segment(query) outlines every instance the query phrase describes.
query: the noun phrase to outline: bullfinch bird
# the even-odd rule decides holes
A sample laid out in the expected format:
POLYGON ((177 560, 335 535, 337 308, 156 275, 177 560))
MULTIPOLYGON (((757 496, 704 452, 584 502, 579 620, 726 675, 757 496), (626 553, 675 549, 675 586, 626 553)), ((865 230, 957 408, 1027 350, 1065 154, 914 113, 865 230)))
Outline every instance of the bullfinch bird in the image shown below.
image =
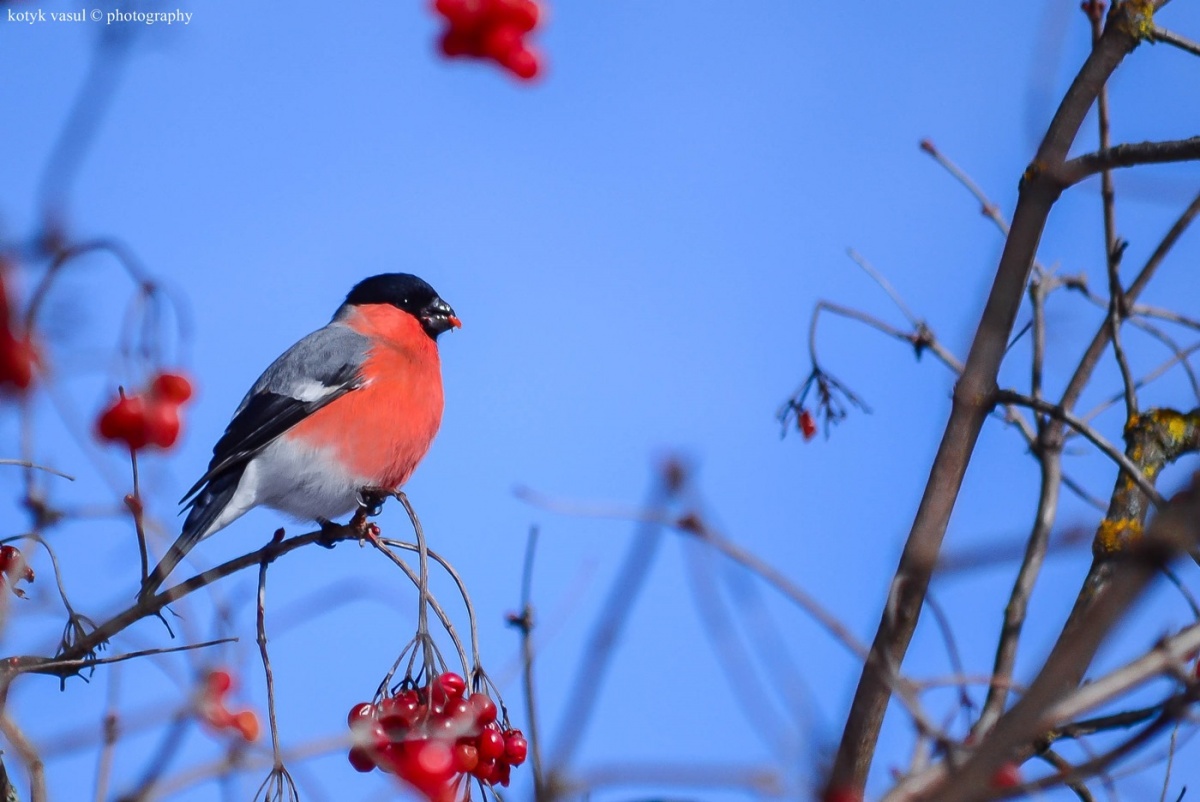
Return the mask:
POLYGON ((394 490, 402 485, 425 455, 439 427, 444 406, 437 337, 461 324, 453 310, 424 280, 406 273, 375 275, 356 284, 327 325, 300 340, 271 364, 253 385, 214 448, 209 469, 183 498, 188 513, 181 534, 142 586, 140 597, 154 593, 182 558, 198 542, 225 527, 255 506, 264 505, 300 518, 326 523, 363 505, 362 490, 394 490))

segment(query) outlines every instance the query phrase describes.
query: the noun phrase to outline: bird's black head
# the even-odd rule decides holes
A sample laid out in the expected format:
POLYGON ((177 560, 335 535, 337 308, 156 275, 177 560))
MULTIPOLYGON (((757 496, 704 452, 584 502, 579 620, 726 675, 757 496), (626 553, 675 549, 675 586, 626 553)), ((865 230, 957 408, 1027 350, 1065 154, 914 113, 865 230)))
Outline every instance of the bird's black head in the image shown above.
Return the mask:
POLYGON ((414 275, 402 273, 391 273, 373 276, 358 283, 345 298, 344 306, 357 306, 373 304, 391 305, 416 317, 428 335, 434 339, 447 330, 460 327, 461 323, 450 306, 442 300, 430 285, 414 275))

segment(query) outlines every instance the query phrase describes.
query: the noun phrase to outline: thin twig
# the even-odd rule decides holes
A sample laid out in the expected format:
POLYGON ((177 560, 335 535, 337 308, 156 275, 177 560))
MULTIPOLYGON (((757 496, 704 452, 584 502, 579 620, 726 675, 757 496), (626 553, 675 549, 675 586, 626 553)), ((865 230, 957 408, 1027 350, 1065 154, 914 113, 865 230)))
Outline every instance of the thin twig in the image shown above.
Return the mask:
POLYGON ((996 394, 997 402, 1004 402, 1028 407, 1038 412, 1042 412, 1064 423, 1083 436, 1119 466, 1122 470, 1155 505, 1161 507, 1164 500, 1153 484, 1131 460, 1092 427, 1057 405, 1044 401, 1040 401, 1009 390, 998 390, 996 394))
POLYGON ((537 527, 532 527, 527 540, 521 580, 520 626, 524 693, 526 702, 526 718, 529 735, 528 741, 534 778, 534 802, 541 802, 546 799, 541 749, 542 745, 538 723, 538 710, 536 702, 534 675, 534 659, 535 653, 532 636, 534 625, 534 612, 532 604, 532 577, 539 533, 537 527))
POLYGON ((272 742, 272 750, 275 770, 284 770, 281 754, 277 721, 273 672, 268 652, 268 642, 265 625, 265 609, 268 559, 264 558, 260 563, 258 581, 256 620, 257 643, 264 671, 268 704, 268 716, 272 742))
POLYGON ((1166 43, 1177 48, 1194 55, 1200 56, 1200 43, 1197 43, 1181 35, 1155 25, 1151 33, 1151 41, 1166 43))
MULTIPOLYGON (((1050 533, 1057 514, 1059 490, 1062 466, 1061 449, 1045 442, 1040 457, 1040 470, 1041 480, 1037 512, 1030 536, 1004 612, 1004 621, 997 644, 992 673, 1001 682, 991 685, 980 716, 973 729, 977 737, 991 728, 1003 712, 1008 698, 1008 688, 1004 683, 1012 679, 1020 636, 1026 619, 1029 601, 1048 550, 1050 533)), ((1043 439, 1049 434, 1044 429, 1043 439)))
POLYGON ((10 458, 0 459, 0 465, 9 465, 16 466, 43 471, 70 481, 75 481, 75 477, 60 471, 54 468, 22 459, 10 458))
POLYGON ((45 777, 44 764, 37 749, 34 745, 12 719, 6 710, 0 714, 0 731, 12 746, 24 764, 30 778, 30 802, 48 802, 48 797, 45 777))
POLYGON ((1103 170, 1141 165, 1171 163, 1200 159, 1200 135, 1186 139, 1166 141, 1149 141, 1121 144, 1108 149, 1087 154, 1069 160, 1052 174, 1060 189, 1065 189, 1103 170))
POLYGON ((104 802, 107 798, 116 745, 120 734, 119 719, 117 709, 118 686, 120 677, 120 671, 113 671, 109 673, 104 713, 102 719, 102 745, 97 761, 94 801, 104 802))
MULTIPOLYGON (((1126 304, 1119 274, 1119 269, 1123 248, 1117 237, 1115 217, 1115 193, 1111 166, 1101 169, 1101 191, 1105 262, 1109 291, 1107 310, 1110 343, 1122 377, 1126 406, 1126 417, 1130 418, 1137 413, 1137 404, 1132 373, 1120 339, 1120 326, 1126 314, 1126 304)), ((1107 153, 1111 145, 1111 132, 1107 83, 1101 87, 1097 96, 1097 120, 1100 152, 1107 153)), ((1092 31, 1093 48, 1098 46, 1103 30, 1103 4, 1099 2, 1083 3, 1083 9, 1089 20, 1092 31)))
POLYGON ((847 255, 880 286, 916 330, 923 325, 923 321, 914 314, 886 277, 853 248, 847 248, 847 255))

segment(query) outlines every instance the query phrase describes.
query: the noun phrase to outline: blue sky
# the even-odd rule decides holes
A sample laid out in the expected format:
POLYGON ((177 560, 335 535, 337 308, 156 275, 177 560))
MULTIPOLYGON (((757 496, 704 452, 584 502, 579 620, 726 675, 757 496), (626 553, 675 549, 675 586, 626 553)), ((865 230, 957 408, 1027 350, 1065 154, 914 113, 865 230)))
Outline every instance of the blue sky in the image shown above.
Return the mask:
MULTIPOLYGON (((536 524, 542 533, 533 590, 544 626, 538 666, 543 716, 552 734, 583 646, 634 530, 630 523, 555 515, 518 500, 517 485, 567 499, 638 505, 663 454, 686 454, 712 521, 821 599, 860 636, 869 640, 947 413, 952 376, 936 362, 850 322, 826 319, 818 335, 822 363, 870 404, 824 439, 781 438, 774 412, 808 373, 806 338, 813 303, 826 297, 904 324, 884 294, 844 256, 849 245, 871 260, 953 351, 964 356, 1003 242, 971 199, 916 146, 929 136, 1010 212, 1020 174, 1089 42, 1076 2, 854 4, 630 2, 554 3, 539 43, 549 62, 544 80, 525 87, 490 66, 441 60, 433 51, 438 24, 422 3, 258 6, 211 0, 188 6, 191 24, 143 28, 70 194, 66 225, 76 237, 115 236, 186 302, 192 333, 179 353, 199 386, 180 449, 145 466, 154 512, 174 536, 174 501, 193 482, 244 390, 279 351, 326 321, 350 286, 370 273, 403 270, 426 277, 457 310, 465 327, 440 341, 447 401, 442 433, 407 489, 435 546, 462 571, 480 613, 485 663, 521 708, 512 666, 518 643, 502 616, 517 605, 525 533, 536 524)), ((730 569, 669 537, 662 545, 576 761, 579 768, 629 760, 770 765, 796 790, 836 736, 859 672, 855 662, 802 615, 765 589, 761 611, 742 597, 735 613, 749 632, 769 613, 779 639, 766 651, 789 662, 806 692, 768 659, 744 682, 791 734, 781 739, 733 698, 689 590, 689 565, 707 565, 709 583, 730 569)), ((346 710, 369 696, 414 627, 414 593, 375 555, 348 546, 300 553, 271 569, 273 649, 285 745, 341 733, 346 710)), ((0 231, 11 240, 34 230, 39 180, 104 25, 0 23, 0 231)), ((123 375, 108 357, 131 286, 110 260, 81 260, 50 298, 51 356, 60 393, 87 420, 123 375)), ((98 723, 108 691, 130 710, 153 703, 165 718, 186 696, 182 659, 98 672, 90 685, 30 679, 14 691, 16 716, 40 744, 98 723)), ((947 539, 948 549, 1021 541, 1033 518, 1037 473, 1017 435, 995 423, 985 430, 947 539)), ((1191 136, 1198 128, 1196 59, 1162 46, 1139 48, 1117 75, 1112 91, 1115 141, 1191 136)), ((97 617, 128 599, 136 584, 136 553, 126 520, 71 522, 52 533, 79 608, 97 617)), ((1118 175, 1118 228, 1130 242, 1126 269, 1141 263, 1200 183, 1191 165, 1118 175)), ((940 580, 934 594, 953 615, 964 660, 977 673, 988 667, 1013 564, 940 580)), ((1094 182, 1067 193, 1052 215, 1039 258, 1103 287, 1099 198, 1094 182)), ((1086 549, 1053 557, 1036 595, 1019 667, 1026 678, 1049 646, 1088 563, 1086 549)), ((81 479, 52 489, 64 505, 111 505, 117 501, 46 404, 38 417, 37 456, 81 479)), ((1052 302, 1048 384, 1060 387, 1100 318, 1097 309, 1064 294, 1052 302)), ((338 754, 312 760, 301 773, 314 799, 380 799, 390 788, 382 778, 356 776, 338 754)), ((222 658, 242 669, 249 704, 265 698, 253 645, 252 579, 240 576, 224 584, 240 645, 222 658)), ((1188 618, 1179 597, 1160 592, 1100 660, 1112 666, 1188 618)), ((16 605, 4 649, 33 650, 57 630, 47 566, 38 563, 37 601, 16 605)), ((1192 269, 1200 244, 1193 232, 1143 300, 1194 314, 1200 298, 1192 269)), ((261 544, 283 519, 258 510, 201 546, 196 557, 212 564, 261 544)), ((83 798, 95 786, 94 750, 53 759, 48 768, 56 798, 83 798)), ((886 788, 888 768, 906 765, 912 730, 900 714, 889 717, 871 789, 886 788)), ((919 676, 949 672, 937 631, 923 624, 906 667, 919 676)), ((138 735, 115 753, 115 791, 135 780, 157 739, 138 735)), ((1111 489, 1112 467, 1080 451, 1067 469, 1101 497, 1111 489)), ((1200 27, 1196 5, 1177 1, 1161 14, 1161 23, 1195 37, 1200 27)), ((193 732, 168 776, 217 753, 213 738, 193 732)), ((1196 402, 1174 373, 1143 398, 1187 408, 1196 402)), ((112 647, 123 651, 164 643, 161 628, 146 622, 112 647)), ((1095 526, 1095 512, 1066 496, 1059 528, 1095 526)), ((1130 334, 1132 352, 1143 373, 1167 357, 1162 348, 1130 334)), ((185 629, 213 632, 211 604, 188 608, 185 629)), ((1028 357, 1017 347, 1001 383, 1025 382, 1028 357)), ((1083 409, 1117 389, 1109 365, 1083 409)), ((403 536, 403 512, 388 508, 384 531, 403 536)), ((1195 768, 1179 765, 1174 785, 1200 783, 1195 768)), ((75 7, 47 0, 13 5, 48 11, 75 7)), ((1120 413, 1099 419, 1109 437, 1119 437, 1120 413)), ((110 475, 129 482, 120 459, 106 452, 110 475)), ((16 416, 3 411, 0 426, 15 445, 16 416)), ((1156 789, 1153 771, 1125 787, 1156 789)), ((212 799, 211 783, 181 798, 212 799)), ((13 505, 9 535, 25 525, 13 505)), ((1095 143, 1091 118, 1080 145, 1095 143)))

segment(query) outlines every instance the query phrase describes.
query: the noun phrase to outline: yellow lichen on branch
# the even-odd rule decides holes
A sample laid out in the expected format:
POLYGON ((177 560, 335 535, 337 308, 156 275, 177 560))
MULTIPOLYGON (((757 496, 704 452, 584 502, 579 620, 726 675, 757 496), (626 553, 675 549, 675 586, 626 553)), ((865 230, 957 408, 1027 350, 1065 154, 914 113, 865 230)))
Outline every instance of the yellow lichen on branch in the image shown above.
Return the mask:
POLYGON ((1127 30, 1138 42, 1146 40, 1154 41, 1153 35, 1155 30, 1154 16, 1155 6, 1153 0, 1127 0, 1124 4, 1126 13, 1123 19, 1127 30))
POLYGON ((1104 554, 1111 555, 1126 551, 1135 546, 1143 534, 1143 526, 1140 520, 1130 518, 1105 519, 1101 523, 1094 538, 1094 553, 1098 556, 1104 554))
MULTIPOLYGON (((1127 421, 1125 429, 1126 455, 1147 480, 1154 482, 1163 468, 1185 454, 1200 450, 1200 408, 1186 413, 1161 407, 1134 415, 1127 421)), ((1099 525, 1093 543, 1093 553, 1098 558, 1116 555, 1135 545, 1140 538, 1148 511, 1147 498, 1134 479, 1124 472, 1118 476, 1106 517, 1099 525)))

